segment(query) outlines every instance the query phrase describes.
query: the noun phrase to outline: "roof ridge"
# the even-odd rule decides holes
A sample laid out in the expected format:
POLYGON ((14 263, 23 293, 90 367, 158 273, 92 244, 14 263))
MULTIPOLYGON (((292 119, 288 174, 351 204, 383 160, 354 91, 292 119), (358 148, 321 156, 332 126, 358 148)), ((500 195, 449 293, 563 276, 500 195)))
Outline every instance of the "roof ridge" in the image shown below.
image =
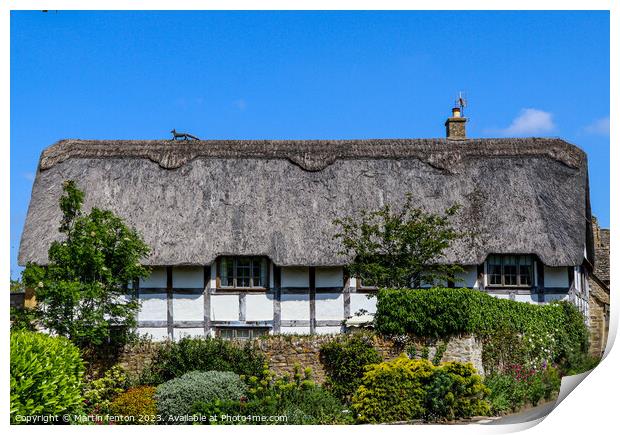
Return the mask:
POLYGON ((96 140, 66 139, 60 141, 42 151, 39 168, 45 170, 70 158, 147 158, 166 169, 176 169, 196 158, 241 158, 286 159, 308 171, 320 171, 338 160, 361 159, 390 159, 413 158, 418 159, 436 168, 449 171, 458 166, 461 161, 470 158, 512 157, 517 156, 546 156, 573 168, 581 167, 586 158, 584 152, 574 145, 557 138, 489 138, 454 140, 444 138, 403 139, 273 140, 203 140, 197 141, 147 140, 96 140))

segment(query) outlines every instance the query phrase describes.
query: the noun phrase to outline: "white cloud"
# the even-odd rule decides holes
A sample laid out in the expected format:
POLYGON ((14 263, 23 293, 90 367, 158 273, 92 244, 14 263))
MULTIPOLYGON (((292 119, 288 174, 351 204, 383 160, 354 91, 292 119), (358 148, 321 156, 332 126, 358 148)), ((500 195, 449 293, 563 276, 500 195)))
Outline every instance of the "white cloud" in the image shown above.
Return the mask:
POLYGON ((587 133, 601 135, 610 135, 610 121, 609 117, 606 117, 596 120, 584 128, 587 133))
POLYGON ((512 122, 507 128, 499 130, 498 132, 504 135, 511 136, 518 136, 542 134, 552 132, 556 127, 553 121, 553 115, 549 112, 532 108, 526 108, 521 110, 520 114, 512 122))

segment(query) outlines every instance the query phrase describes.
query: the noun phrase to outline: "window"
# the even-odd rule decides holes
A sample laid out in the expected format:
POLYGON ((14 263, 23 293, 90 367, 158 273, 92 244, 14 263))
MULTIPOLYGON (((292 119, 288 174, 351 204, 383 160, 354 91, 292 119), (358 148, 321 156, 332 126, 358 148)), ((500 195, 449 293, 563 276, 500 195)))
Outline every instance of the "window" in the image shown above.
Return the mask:
POLYGON ((241 288, 263 288, 267 287, 267 259, 263 257, 222 257, 220 260, 219 272, 220 282, 220 287, 241 288))
POLYGON ((502 287, 532 287, 533 265, 532 257, 528 255, 490 255, 487 261, 487 269, 489 286, 502 287))
POLYGON ((224 339, 248 340, 251 339, 266 335, 269 333, 269 328, 249 327, 221 327, 216 329, 216 335, 224 339))

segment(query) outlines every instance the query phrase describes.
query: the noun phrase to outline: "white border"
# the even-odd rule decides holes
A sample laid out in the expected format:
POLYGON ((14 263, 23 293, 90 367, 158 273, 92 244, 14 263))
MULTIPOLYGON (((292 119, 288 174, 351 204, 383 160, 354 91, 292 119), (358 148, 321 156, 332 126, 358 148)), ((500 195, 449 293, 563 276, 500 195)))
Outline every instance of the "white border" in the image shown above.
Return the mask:
MULTIPOLYGON (((5 0, 0 3, 0 48, 3 61, 2 76, 3 115, 0 120, 0 127, 4 140, 0 152, 0 194, 4 205, 9 203, 9 116, 10 110, 9 87, 10 9, 56 10, 69 9, 94 10, 150 10, 211 9, 215 10, 238 9, 252 10, 259 9, 303 9, 307 10, 334 9, 347 10, 358 9, 479 10, 489 9, 502 10, 528 9, 533 10, 611 10, 611 120, 611 144, 619 144, 619 129, 615 128, 620 98, 618 85, 620 44, 618 2, 610 0, 566 1, 536 0, 506 1, 488 0, 484 1, 446 0, 440 2, 403 1, 385 0, 381 2, 363 0, 345 1, 305 0, 294 2, 265 0, 260 2, 215 0, 200 2, 185 0, 166 1, 70 0, 5 0)), ((617 404, 614 400, 618 390, 619 351, 608 348, 608 355, 598 368, 542 422, 531 429, 531 433, 547 434, 551 431, 561 433, 607 433, 616 425, 617 404)), ((529 425, 499 426, 494 427, 471 425, 467 426, 382 426, 380 430, 395 433, 470 433, 474 434, 511 432, 529 425)), ((9 372, 8 311, 5 306, 2 315, 2 324, 5 330, 1 336, 5 357, 1 359, 2 369, 2 393, 1 400, 4 422, 8 426, 9 393, 9 372)), ((0 242, 3 246, 4 260, 0 264, 1 287, 8 301, 9 264, 9 210, 5 205, 1 218, 0 242)), ((12 426, 11 430, 18 434, 41 430, 52 432, 103 431, 109 427, 22 427, 12 426)), ((237 426, 234 431, 240 433, 289 433, 292 427, 251 427, 237 426)), ((617 172, 611 171, 612 200, 610 205, 611 227, 617 228, 617 204, 612 193, 620 181, 617 172)), ((376 433, 378 428, 373 426, 341 427, 330 426, 320 430, 342 432, 376 433)), ((615 338, 618 322, 618 298, 612 295, 610 345, 615 338)), ((175 427, 173 431, 207 431, 218 434, 229 433, 232 428, 227 425, 207 428, 189 427, 182 429, 175 427)), ((147 431, 154 433, 169 432, 169 427, 114 427, 119 432, 147 431)), ((619 162, 617 146, 611 146, 611 161, 615 168, 619 162)), ((612 250, 611 271, 614 276, 618 256, 612 250)), ((612 230, 611 245, 617 247, 618 235, 612 230)), ((294 430, 304 432, 314 431, 313 427, 302 427, 294 430)))

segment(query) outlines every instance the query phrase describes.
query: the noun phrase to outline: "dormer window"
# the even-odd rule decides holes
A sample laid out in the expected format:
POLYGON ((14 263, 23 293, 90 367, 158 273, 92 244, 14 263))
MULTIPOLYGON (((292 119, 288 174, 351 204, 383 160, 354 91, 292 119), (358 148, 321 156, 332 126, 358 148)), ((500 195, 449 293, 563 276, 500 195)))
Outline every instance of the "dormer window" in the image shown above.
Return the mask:
POLYGON ((267 259, 264 257, 221 257, 219 261, 219 287, 224 288, 267 288, 267 259))
POLYGON ((533 280, 533 261, 531 255, 489 255, 487 262, 488 286, 493 287, 531 287, 533 280))

